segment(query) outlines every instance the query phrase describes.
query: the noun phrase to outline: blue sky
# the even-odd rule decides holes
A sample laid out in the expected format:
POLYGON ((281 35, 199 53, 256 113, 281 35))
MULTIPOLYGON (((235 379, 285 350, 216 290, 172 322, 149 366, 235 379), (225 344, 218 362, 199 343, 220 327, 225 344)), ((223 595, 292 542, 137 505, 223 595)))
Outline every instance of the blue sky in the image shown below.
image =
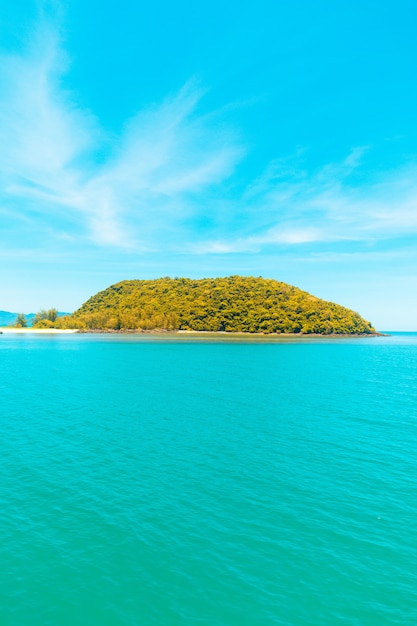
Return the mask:
POLYGON ((2 7, 0 14, 0 268, 1 290, 0 309, 29 312, 52 306, 71 312, 95 292, 123 279, 174 276, 204 277, 237 274, 276 278, 358 311, 380 329, 417 330, 417 40, 415 33, 417 6, 414 0, 337 2, 320 0, 194 3, 186 0, 118 3, 113 0, 50 2, 19 0, 2 7))

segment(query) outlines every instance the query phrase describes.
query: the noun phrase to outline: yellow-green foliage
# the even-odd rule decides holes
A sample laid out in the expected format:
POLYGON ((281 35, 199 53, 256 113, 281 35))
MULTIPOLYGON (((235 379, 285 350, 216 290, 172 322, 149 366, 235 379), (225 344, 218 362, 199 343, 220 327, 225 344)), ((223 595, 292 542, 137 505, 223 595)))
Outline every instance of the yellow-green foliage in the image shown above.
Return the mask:
POLYGON ((35 315, 32 322, 32 327, 37 328, 50 328, 55 327, 55 323, 57 319, 58 313, 57 309, 53 308, 46 311, 47 310, 42 310, 35 315))
POLYGON ((153 280, 132 280, 120 282, 97 294, 84 303, 73 315, 57 319, 56 324, 63 328, 74 327, 87 330, 153 330, 151 329, 273 333, 361 334, 375 332, 372 326, 358 314, 342 306, 319 299, 295 287, 270 279, 232 276, 224 278, 194 280, 183 278, 164 278, 153 280))

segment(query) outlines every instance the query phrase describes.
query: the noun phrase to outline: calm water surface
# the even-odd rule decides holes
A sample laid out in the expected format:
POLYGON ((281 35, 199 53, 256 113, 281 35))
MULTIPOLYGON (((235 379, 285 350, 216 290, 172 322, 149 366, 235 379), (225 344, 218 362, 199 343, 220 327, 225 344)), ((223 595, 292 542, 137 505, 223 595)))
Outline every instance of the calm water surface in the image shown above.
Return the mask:
POLYGON ((412 625, 417 623, 417 548, 416 525, 417 478, 417 333, 376 338, 294 341, 280 343, 179 339, 132 336, 0 336, 1 521, 0 568, 0 626, 336 626, 412 625))

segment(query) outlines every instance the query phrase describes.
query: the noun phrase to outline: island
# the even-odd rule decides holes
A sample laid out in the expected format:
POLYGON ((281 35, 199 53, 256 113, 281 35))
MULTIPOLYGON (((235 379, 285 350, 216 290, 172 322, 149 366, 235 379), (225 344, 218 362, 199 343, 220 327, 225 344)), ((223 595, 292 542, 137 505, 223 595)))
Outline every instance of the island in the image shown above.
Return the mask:
POLYGON ((93 296, 71 315, 57 318, 52 325, 57 328, 75 328, 85 332, 151 332, 160 331, 183 332, 212 332, 235 333, 345 335, 372 335, 377 333, 371 323, 362 318, 359 314, 343 306, 320 299, 294 286, 276 280, 259 277, 229 276, 230 277, 196 279, 167 277, 151 280, 126 280, 113 285, 93 296))

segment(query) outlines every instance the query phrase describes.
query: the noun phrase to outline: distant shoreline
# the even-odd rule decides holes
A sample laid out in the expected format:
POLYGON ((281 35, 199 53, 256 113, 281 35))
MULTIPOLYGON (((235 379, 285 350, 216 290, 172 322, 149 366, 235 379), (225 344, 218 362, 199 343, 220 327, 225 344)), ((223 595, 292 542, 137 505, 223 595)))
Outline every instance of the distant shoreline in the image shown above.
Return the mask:
POLYGON ((79 333, 78 329, 58 329, 52 328, 48 329, 26 328, 1 327, 0 327, 0 333, 5 334, 70 334, 79 333))
POLYGON ((206 337, 237 338, 270 338, 275 339, 284 338, 344 338, 388 336, 387 334, 378 332, 357 334, 339 334, 335 333, 331 334, 309 333, 261 333, 218 331, 171 330, 158 329, 150 330, 136 330, 92 329, 80 329, 76 331, 80 334, 108 334, 131 335, 153 335, 173 337, 177 336, 192 337, 206 337))
POLYGON ((327 338, 352 338, 388 336, 384 333, 344 334, 325 334, 303 333, 254 333, 244 332, 210 331, 174 330, 165 330, 161 329, 149 330, 134 330, 92 329, 88 330, 84 329, 32 328, 24 328, 0 327, 0 334, 19 334, 26 335, 35 334, 41 335, 56 334, 100 334, 107 335, 111 334, 126 335, 155 335, 163 337, 191 337, 236 338, 287 339, 298 338, 308 339, 327 338))

